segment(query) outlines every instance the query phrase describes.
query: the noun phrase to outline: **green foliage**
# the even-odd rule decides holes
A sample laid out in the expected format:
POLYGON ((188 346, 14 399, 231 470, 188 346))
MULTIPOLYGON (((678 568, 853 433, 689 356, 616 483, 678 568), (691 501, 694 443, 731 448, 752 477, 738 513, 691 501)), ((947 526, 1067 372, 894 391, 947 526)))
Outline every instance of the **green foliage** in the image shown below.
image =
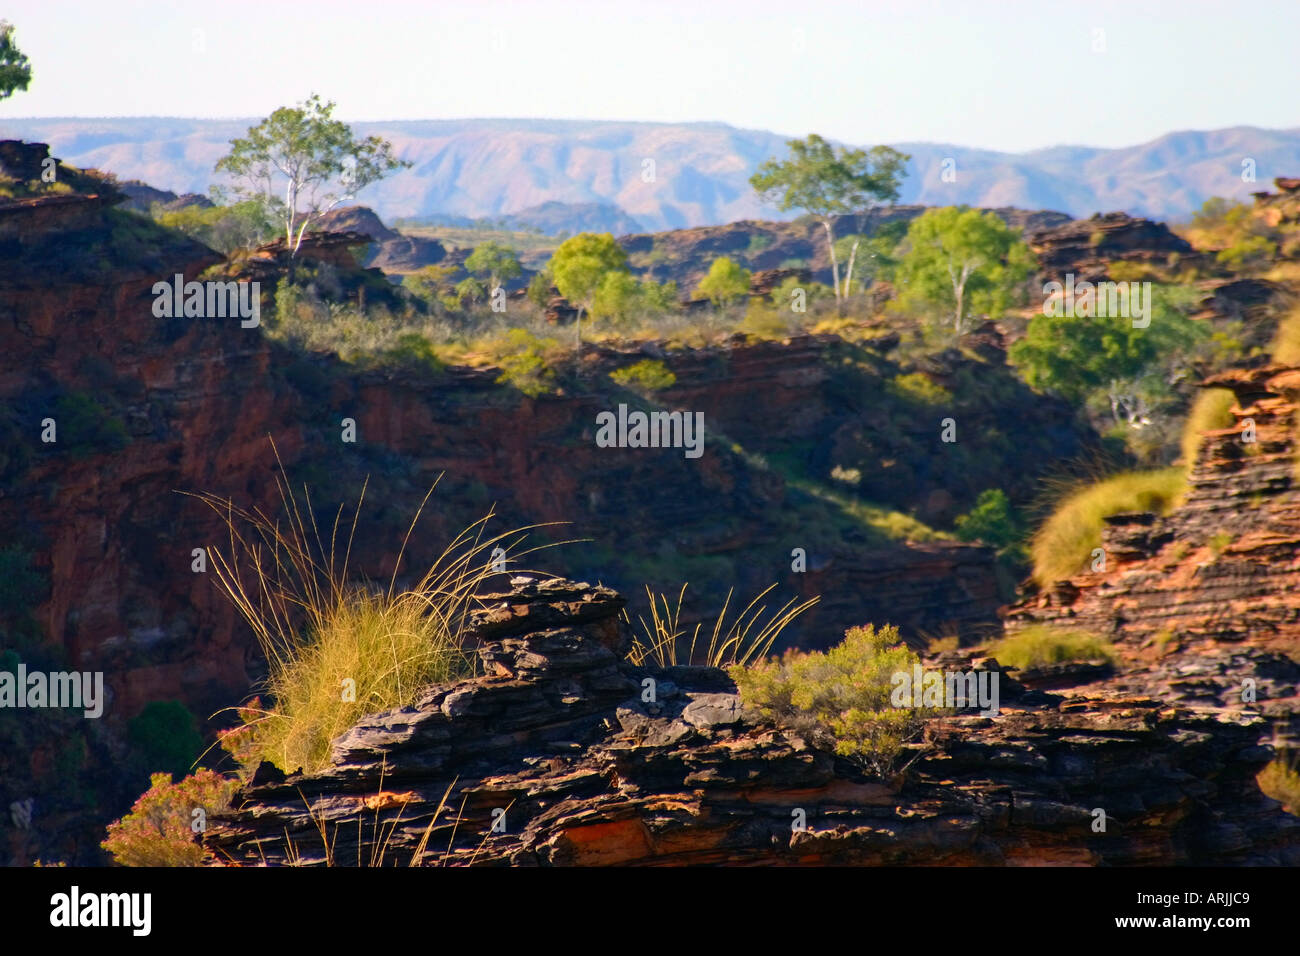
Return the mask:
POLYGON ((893 706, 890 699, 894 688, 893 675, 900 672, 910 673, 920 659, 900 641, 897 628, 867 626, 849 629, 842 643, 826 652, 787 651, 779 661, 768 660, 729 669, 744 702, 765 717, 801 732, 817 743, 881 776, 889 775, 904 746, 918 735, 927 718, 939 714, 938 710, 893 706))
POLYGON ((1235 272, 1247 271, 1265 267, 1278 255, 1278 244, 1261 235, 1247 235, 1217 253, 1215 261, 1235 272))
POLYGON ((1185 471, 1178 466, 1155 471, 1121 473, 1084 487, 1066 497, 1032 538, 1030 550, 1034 566, 1034 578, 1044 586, 1083 572, 1088 568, 1091 552, 1100 546, 1104 519, 1115 514, 1135 512, 1165 513, 1175 504, 1185 489, 1185 471))
POLYGON ((980 541, 1002 552, 1019 547, 1024 535, 1024 529, 1005 492, 1000 489, 988 489, 980 493, 975 504, 967 514, 959 516, 955 521, 955 536, 964 541, 980 541))
POLYGON ((454 289, 455 298, 463 306, 471 306, 484 300, 487 295, 487 289, 479 279, 472 277, 467 277, 459 282, 454 289))
POLYGON ((437 306, 455 303, 455 296, 450 280, 458 270, 453 266, 435 264, 425 266, 405 276, 402 281, 403 288, 427 306, 437 306))
POLYGON ((897 202, 904 166, 911 157, 885 146, 878 146, 868 151, 834 147, 819 135, 811 134, 804 140, 794 139, 787 141, 790 152, 789 158, 779 162, 772 159, 765 160, 750 178, 750 184, 765 202, 776 205, 783 211, 799 208, 819 218, 861 211, 874 201, 897 202))
POLYGON ((130 437, 123 422, 114 416, 91 396, 78 392, 70 392, 59 396, 54 403, 53 417, 56 423, 57 442, 55 448, 78 458, 121 450, 130 442, 130 437))
POLYGON ((506 351, 497 359, 503 371, 496 381, 507 384, 532 398, 555 390, 555 374, 552 367, 554 357, 559 348, 558 342, 551 338, 540 338, 523 329, 512 329, 506 335, 506 351))
POLYGON ((226 255, 230 254, 238 249, 252 247, 268 241, 275 235, 276 223, 268 216, 265 204, 247 200, 233 205, 205 208, 195 205, 172 211, 165 210, 155 204, 151 216, 162 226, 180 231, 226 255))
POLYGON ((791 311, 794 303, 796 290, 802 289, 804 294, 804 303, 806 309, 815 303, 832 296, 832 290, 827 286, 821 283, 809 281, 801 281, 798 276, 789 276, 771 291, 770 298, 773 305, 780 310, 791 311))
POLYGON ((1153 286, 1153 300, 1147 328, 1134 328, 1132 318, 1039 314, 1030 321, 1025 338, 1013 344, 1008 354, 1025 379, 1032 387, 1056 392, 1075 404, 1081 404, 1088 396, 1116 383, 1130 382, 1155 372, 1156 379, 1176 380, 1195 356, 1197 347, 1208 339, 1207 328, 1184 315, 1188 297, 1187 292, 1176 287, 1153 286))
POLYGON ((1041 667, 1052 664, 1078 661, 1113 660, 1115 656, 1114 650, 1106 640, 1085 631, 1055 628, 1042 625, 1033 625, 994 643, 987 652, 1001 664, 1023 670, 1041 667))
POLYGON ((204 850, 193 829, 199 819, 193 811, 200 809, 204 811, 203 817, 226 808, 238 782, 205 769, 177 783, 166 773, 153 774, 149 789, 136 800, 128 814, 107 827, 107 837, 100 845, 113 856, 116 865, 132 867, 190 867, 202 865, 204 850))
POLYGON ((172 775, 185 775, 202 752, 202 739, 197 730, 195 716, 179 700, 149 702, 128 724, 128 738, 149 772, 162 771, 172 775))
POLYGON ((675 280, 658 283, 648 279, 641 283, 641 296, 645 308, 654 313, 666 313, 676 311, 679 307, 678 286, 675 280))
POLYGON ((438 355, 434 346, 427 336, 417 332, 408 332, 398 335, 393 345, 383 350, 379 357, 382 364, 422 368, 435 372, 442 372, 447 367, 438 355))
POLYGON ((751 274, 728 257, 717 257, 695 291, 696 295, 708 299, 719 308, 746 295, 749 291, 751 274))
POLYGON ((489 278, 487 286, 489 291, 501 286, 503 281, 516 278, 522 274, 522 269, 516 252, 510 248, 489 240, 476 247, 465 262, 465 269, 472 274, 489 278))
POLYGON ((970 329, 972 314, 983 313, 996 318, 1015 301, 1016 296, 1033 267, 1032 255, 1017 231, 1006 225, 996 214, 963 207, 930 208, 911 223, 903 243, 903 253, 895 274, 903 287, 897 306, 945 316, 957 336, 970 329))
POLYGON ((660 360, 644 359, 628 367, 611 372, 609 377, 618 385, 640 392, 652 392, 668 388, 676 383, 676 375, 660 360))
POLYGON ((31 77, 31 70, 28 58, 19 50, 14 39, 14 27, 6 21, 0 19, 0 100, 6 99, 16 91, 27 91, 31 77))
POLYGON ((931 406, 945 405, 952 402, 954 398, 952 392, 937 383, 923 372, 914 372, 896 376, 890 381, 887 386, 892 393, 905 401, 931 406))
MULTIPOLYGON (((775 204, 783 211, 801 209, 817 218, 824 228, 833 264, 837 262, 831 220, 833 216, 864 210, 876 202, 896 202, 905 165, 911 157, 886 146, 877 146, 868 151, 834 147, 819 135, 811 134, 805 139, 787 140, 790 153, 786 161, 765 160, 750 178, 750 184, 764 202, 775 204)), ((845 295, 837 276, 834 288, 837 303, 841 303, 845 295)))
MULTIPOLYGON (((306 229, 324 213, 355 197, 361 190, 395 170, 411 165, 394 157, 391 144, 374 135, 358 141, 347 123, 333 119, 334 102, 323 102, 315 93, 296 107, 280 107, 244 136, 231 141, 231 151, 217 162, 214 171, 231 177, 231 194, 262 206, 265 215, 281 224, 292 255, 296 254, 306 229)), ((227 190, 216 190, 219 197, 227 190)))
POLYGON ((601 318, 619 320, 626 320, 639 303, 641 294, 641 287, 637 281, 629 272, 614 271, 605 274, 592 299, 589 312, 592 318, 601 318))
POLYGON ((611 234, 582 233, 564 241, 556 250, 549 263, 549 269, 560 292, 568 301, 589 312, 597 291, 609 272, 628 272, 626 252, 618 245, 611 234))
POLYGON ((543 309, 548 306, 551 295, 551 289, 554 280, 549 270, 544 270, 533 275, 528 284, 527 291, 527 297, 536 306, 543 309))

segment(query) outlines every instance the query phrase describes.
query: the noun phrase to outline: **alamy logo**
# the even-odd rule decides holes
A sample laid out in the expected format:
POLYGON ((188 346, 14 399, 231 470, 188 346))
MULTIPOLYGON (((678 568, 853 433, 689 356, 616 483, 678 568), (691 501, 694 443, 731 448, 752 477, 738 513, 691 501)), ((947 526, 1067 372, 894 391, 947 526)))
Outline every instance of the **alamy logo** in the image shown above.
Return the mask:
POLYGON ((147 892, 123 893, 81 893, 78 886, 73 885, 68 893, 55 893, 50 900, 51 905, 50 924, 55 927, 129 927, 137 937, 150 935, 151 929, 151 894, 147 892))
POLYGON ((924 707, 951 708, 978 706, 982 716, 996 716, 999 712, 999 673, 995 671, 946 672, 923 669, 916 663, 911 671, 896 671, 891 678, 893 689, 891 696, 891 706, 920 708, 924 707))
POLYGON ((1049 317, 1073 316, 1080 318, 1091 317, 1130 318, 1133 328, 1146 328, 1150 325, 1152 302, 1151 282, 1075 281, 1074 273, 1067 273, 1064 284, 1054 281, 1043 284, 1044 299, 1043 314, 1049 317))
POLYGON ((103 715, 103 672, 28 672, 25 663, 19 662, 16 672, 0 671, 0 707, 33 708, 63 708, 82 709, 86 718, 95 719, 103 715))
POLYGON ((685 458, 700 458, 703 452, 704 432, 704 412, 670 412, 657 411, 649 413, 638 410, 629 413, 627 404, 619 404, 617 415, 611 411, 602 411, 595 416, 597 425, 596 446, 603 448, 684 448, 685 458))
POLYGON ((171 282, 159 281, 152 286, 154 316, 162 318, 217 318, 238 317, 242 328, 254 328, 260 324, 260 283, 243 281, 193 281, 186 283, 183 274, 175 274, 171 282))

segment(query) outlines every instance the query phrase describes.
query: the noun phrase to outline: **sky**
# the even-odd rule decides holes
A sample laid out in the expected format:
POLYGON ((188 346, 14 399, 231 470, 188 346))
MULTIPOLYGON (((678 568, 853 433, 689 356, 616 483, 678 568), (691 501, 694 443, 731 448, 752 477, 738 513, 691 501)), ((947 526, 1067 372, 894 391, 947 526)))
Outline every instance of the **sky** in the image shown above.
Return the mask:
POLYGON ((432 2, 305 0, 95 0, 6 0, 0 16, 10 21, 34 71, 31 88, 0 103, 0 118, 134 116, 256 118, 317 92, 339 104, 335 115, 347 120, 422 119, 486 117, 720 122, 795 136, 811 132, 857 144, 931 142, 1014 151, 1064 144, 1112 147, 1140 144, 1173 130, 1300 126, 1296 37, 1300 35, 1300 0, 1232 2, 920 0, 901 1, 729 0, 436 0, 432 2))

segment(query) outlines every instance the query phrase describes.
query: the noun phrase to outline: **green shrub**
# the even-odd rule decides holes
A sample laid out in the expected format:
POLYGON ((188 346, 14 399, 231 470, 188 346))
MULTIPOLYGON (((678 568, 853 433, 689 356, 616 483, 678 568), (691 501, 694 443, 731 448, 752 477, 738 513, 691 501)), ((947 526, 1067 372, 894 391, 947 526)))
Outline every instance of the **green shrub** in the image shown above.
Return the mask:
POLYGON ((949 403, 953 400, 953 394, 948 390, 934 381, 924 373, 914 372, 897 376, 889 382, 887 387, 891 393, 904 400, 925 405, 941 405, 949 403))
POLYGON ((496 379, 498 383, 507 384, 531 398, 554 391, 555 373, 551 366, 551 358, 559 348, 559 343, 553 338, 542 339, 523 329, 512 329, 507 333, 504 353, 497 358, 503 373, 496 379))
POLYGON ((1277 244, 1260 235, 1249 235, 1240 239, 1216 254, 1216 262, 1233 271, 1241 271, 1266 266, 1277 254, 1277 244))
POLYGON ((150 773, 161 771, 181 776, 187 773, 202 751, 202 739, 197 730, 195 717, 184 704, 177 700, 149 702, 128 724, 128 738, 150 773))
POLYGON ((116 864, 131 867, 191 867, 200 865, 204 855, 201 833, 206 816, 227 806, 237 784, 236 779, 224 777, 205 769, 177 783, 166 772, 152 775, 150 788, 138 798, 127 815, 107 827, 107 837, 100 845, 112 855, 116 864))
POLYGON ((609 377, 618 385, 639 392, 651 392, 669 388, 676 383, 676 375, 660 360, 644 359, 628 367, 611 372, 609 377))
POLYGON ((1030 548, 1034 568, 1033 575, 1041 586, 1083 572, 1093 549, 1100 547, 1104 519, 1112 515, 1131 512, 1148 512, 1165 513, 1172 508, 1185 489, 1185 471, 1178 466, 1154 471, 1120 473, 1083 488, 1066 497, 1033 537, 1030 548))
POLYGON ((1084 631, 1053 628, 1043 625, 1034 625, 996 642, 989 649, 989 654, 1001 664, 1023 670, 1056 663, 1114 659, 1114 651, 1104 639, 1084 631))
POLYGON ((1001 489, 988 489, 980 493, 975 504, 967 514, 957 517, 955 524, 956 537, 964 541, 980 541, 995 548, 1000 552, 1017 547, 1020 543, 1024 532, 1019 520, 1016 516, 1006 495, 1001 489))
POLYGON ((53 416, 56 423, 56 449, 64 451, 77 458, 117 451, 129 444, 130 438, 123 422, 116 418, 93 398, 77 391, 58 396, 54 403, 53 416))
POLYGON ((920 658, 900 642, 897 628, 866 626, 847 630, 843 643, 825 652, 787 651, 783 658, 728 669, 745 703, 769 719, 806 735, 811 740, 881 776, 889 775, 904 746, 915 738, 928 718, 940 711, 891 705, 894 673, 911 671, 920 658))

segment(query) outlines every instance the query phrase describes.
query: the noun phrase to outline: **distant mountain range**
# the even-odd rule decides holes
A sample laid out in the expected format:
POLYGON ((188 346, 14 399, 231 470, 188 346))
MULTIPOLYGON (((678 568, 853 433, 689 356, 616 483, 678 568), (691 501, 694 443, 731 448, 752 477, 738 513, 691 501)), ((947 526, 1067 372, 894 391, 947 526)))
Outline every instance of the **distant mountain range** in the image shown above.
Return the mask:
MULTIPOLYGON (((414 166, 364 191, 358 199, 388 220, 437 216, 499 219, 514 216, 547 230, 659 230, 759 218, 792 218, 760 203, 746 180, 760 161, 785 151, 785 136, 713 123, 680 124, 546 120, 475 119, 354 123, 357 133, 387 137, 414 166)), ((913 156, 900 202, 1059 210, 1077 217, 1117 210, 1164 220, 1184 220, 1210 195, 1247 199, 1252 191, 1269 188, 1273 177, 1300 175, 1300 131, 1237 127, 1209 132, 1174 132, 1142 145, 1115 149, 1063 146, 1023 153, 1008 153, 929 143, 892 144, 913 156), (1255 182, 1242 181, 1243 161, 1253 162, 1255 182), (955 171, 955 181, 945 181, 945 169, 955 171)), ((210 120, 175 118, 0 119, 0 136, 51 143, 54 154, 74 165, 101 169, 180 193, 208 191, 214 163, 255 120, 210 120)))

